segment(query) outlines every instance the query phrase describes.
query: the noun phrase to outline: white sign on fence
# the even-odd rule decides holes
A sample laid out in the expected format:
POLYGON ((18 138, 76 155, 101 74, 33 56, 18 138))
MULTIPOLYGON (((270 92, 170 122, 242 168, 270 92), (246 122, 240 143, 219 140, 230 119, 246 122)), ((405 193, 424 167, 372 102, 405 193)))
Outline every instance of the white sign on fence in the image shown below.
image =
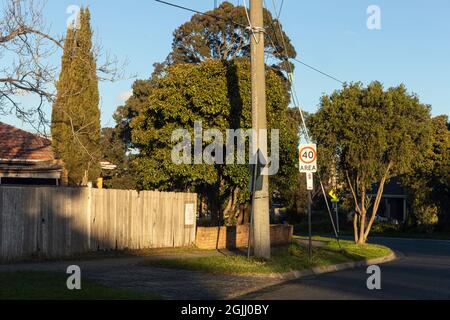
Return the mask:
POLYGON ((299 161, 299 169, 301 173, 313 173, 317 172, 317 148, 316 144, 304 144, 300 146, 299 161))
POLYGON ((195 208, 195 204, 193 203, 186 203, 185 206, 185 225, 187 226, 191 226, 195 225, 196 219, 195 208))

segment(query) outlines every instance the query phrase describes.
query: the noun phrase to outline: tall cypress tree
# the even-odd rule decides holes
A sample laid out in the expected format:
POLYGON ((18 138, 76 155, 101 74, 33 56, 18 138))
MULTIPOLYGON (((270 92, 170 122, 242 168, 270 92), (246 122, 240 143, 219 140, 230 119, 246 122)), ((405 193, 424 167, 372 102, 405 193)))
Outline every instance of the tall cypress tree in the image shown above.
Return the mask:
POLYGON ((96 70, 96 63, 92 46, 92 30, 90 24, 90 10, 81 8, 77 28, 68 27, 62 60, 62 67, 60 77, 57 86, 57 97, 53 106, 52 117, 52 135, 53 147, 56 158, 64 161, 70 185, 84 185, 89 181, 95 180, 100 174, 99 160, 100 120, 98 80, 96 70))

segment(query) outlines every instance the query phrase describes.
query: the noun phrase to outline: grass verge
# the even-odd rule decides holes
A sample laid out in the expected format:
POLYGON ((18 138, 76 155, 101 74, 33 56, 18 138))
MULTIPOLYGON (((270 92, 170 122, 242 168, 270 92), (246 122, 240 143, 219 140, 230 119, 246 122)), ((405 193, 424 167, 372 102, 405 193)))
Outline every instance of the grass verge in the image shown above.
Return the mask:
POLYGON ((106 286, 96 282, 82 280, 82 290, 68 290, 66 284, 67 277, 60 274, 36 272, 17 272, 13 273, 0 273, 0 300, 156 300, 164 298, 156 294, 141 293, 126 289, 114 288, 106 286))
MULTIPOLYGON (((382 232, 384 233, 376 232, 371 232, 369 236, 369 240, 375 238, 380 237, 405 239, 428 240, 450 240, 450 234, 448 231, 447 233, 443 232, 426 233, 403 231, 396 232, 382 232)), ((351 237, 353 238, 354 234, 353 231, 344 231, 340 233, 340 236, 351 237)), ((333 233, 324 232, 319 233, 325 237, 331 237, 333 233)))
POLYGON ((236 275, 251 274, 260 274, 281 273, 306 269, 313 267, 365 260, 389 255, 392 251, 388 248, 383 246, 371 244, 361 245, 357 245, 350 241, 341 241, 342 248, 339 248, 338 244, 335 240, 327 239, 327 245, 313 248, 313 259, 309 262, 308 255, 308 247, 299 243, 294 243, 287 247, 274 248, 271 260, 267 261, 253 258, 249 259, 243 254, 215 256, 195 258, 155 259, 146 260, 140 263, 141 266, 146 266, 161 267, 203 271, 211 273, 236 275))
POLYGON ((211 250, 204 250, 193 247, 181 247, 179 248, 156 248, 136 250, 102 250, 70 255, 71 256, 51 257, 52 258, 36 255, 25 257, 21 259, 17 259, 12 261, 4 261, 0 260, 0 264, 12 264, 20 262, 22 263, 43 262, 82 261, 90 261, 112 259, 142 257, 146 257, 180 255, 199 255, 211 253, 211 250))

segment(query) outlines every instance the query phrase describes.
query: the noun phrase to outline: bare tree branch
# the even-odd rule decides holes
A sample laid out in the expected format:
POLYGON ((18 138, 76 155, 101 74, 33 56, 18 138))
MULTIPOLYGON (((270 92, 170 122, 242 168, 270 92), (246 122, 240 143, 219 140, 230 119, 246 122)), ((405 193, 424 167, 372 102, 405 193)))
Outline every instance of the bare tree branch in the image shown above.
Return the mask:
MULTIPOLYGON (((55 84, 59 68, 49 63, 51 57, 60 52, 63 45, 63 37, 52 36, 43 14, 46 0, 3 0, 4 5, 0 9, 0 114, 5 115, 11 114, 28 123, 37 131, 43 133, 48 126, 49 122, 42 107, 53 103, 55 96, 55 84), (38 98, 35 106, 24 106, 21 98, 25 95, 31 95, 38 98)), ((115 81, 126 78, 124 71, 129 61, 121 63, 117 57, 113 57, 108 53, 102 55, 103 49, 99 45, 94 48, 97 65, 97 72, 103 75, 98 77, 101 81, 115 81)))

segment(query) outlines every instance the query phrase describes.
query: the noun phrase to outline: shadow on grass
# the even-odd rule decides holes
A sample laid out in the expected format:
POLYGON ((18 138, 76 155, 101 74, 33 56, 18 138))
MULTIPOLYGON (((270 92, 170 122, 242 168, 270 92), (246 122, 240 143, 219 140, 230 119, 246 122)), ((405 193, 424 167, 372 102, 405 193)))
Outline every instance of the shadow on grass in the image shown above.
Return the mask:
POLYGON ((313 253, 311 261, 309 258, 307 245, 299 243, 294 243, 289 246, 281 247, 276 247, 272 249, 272 259, 268 260, 253 258, 247 259, 246 250, 234 250, 219 256, 173 259, 152 259, 145 260, 138 264, 141 266, 158 267, 203 271, 218 274, 243 275, 262 274, 281 273, 306 269, 314 267, 338 264, 365 260, 388 255, 391 251, 385 247, 371 244, 360 246, 344 242, 341 250, 336 243, 331 240, 327 246, 313 248, 313 253))
POLYGON ((0 273, 0 300, 160 300, 164 298, 158 294, 136 292, 128 289, 114 288, 92 281, 82 280, 82 290, 68 290, 65 284, 67 279, 64 275, 56 273, 38 272, 16 272, 12 273, 0 273))

